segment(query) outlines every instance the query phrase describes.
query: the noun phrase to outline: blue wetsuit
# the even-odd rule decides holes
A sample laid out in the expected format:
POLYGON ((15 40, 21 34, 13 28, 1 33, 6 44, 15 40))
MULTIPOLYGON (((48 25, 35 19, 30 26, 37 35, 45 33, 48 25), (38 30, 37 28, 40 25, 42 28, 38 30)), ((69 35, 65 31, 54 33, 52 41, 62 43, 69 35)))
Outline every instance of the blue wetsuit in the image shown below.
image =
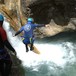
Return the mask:
POLYGON ((15 34, 15 36, 22 32, 23 30, 24 32, 23 38, 24 37, 23 43, 25 44, 29 44, 34 42, 34 37, 33 30, 37 27, 41 27, 45 25, 43 24, 34 24, 30 22, 28 22, 28 23, 21 27, 19 31, 15 34))
POLYGON ((34 24, 31 22, 27 22, 27 24, 26 24, 20 28, 20 29, 15 35, 15 36, 22 32, 23 30, 24 32, 23 39, 24 37, 23 42, 26 46, 26 50, 28 50, 27 45, 27 44, 31 44, 30 50, 32 50, 33 45, 35 38, 34 37, 33 30, 37 27, 41 27, 45 25, 43 24, 34 24))

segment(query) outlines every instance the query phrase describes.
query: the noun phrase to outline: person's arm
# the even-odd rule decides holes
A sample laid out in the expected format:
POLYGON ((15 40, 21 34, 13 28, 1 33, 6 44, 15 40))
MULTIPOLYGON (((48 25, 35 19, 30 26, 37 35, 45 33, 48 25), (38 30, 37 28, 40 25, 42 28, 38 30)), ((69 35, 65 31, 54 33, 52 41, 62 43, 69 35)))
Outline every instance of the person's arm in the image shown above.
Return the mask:
POLYGON ((44 24, 34 24, 35 27, 44 27, 46 25, 44 24))
POLYGON ((7 36, 5 30, 2 30, 1 32, 1 36, 4 44, 8 49, 15 53, 16 53, 14 48, 12 47, 7 38, 7 36))
POLYGON ((17 31, 15 34, 15 36, 21 33, 21 31, 17 31))
POLYGON ((19 34, 23 31, 23 27, 21 27, 20 30, 15 33, 15 36, 19 34))
POLYGON ((15 50, 11 45, 8 40, 5 40, 4 43, 5 46, 10 50, 14 52, 15 52, 15 50))

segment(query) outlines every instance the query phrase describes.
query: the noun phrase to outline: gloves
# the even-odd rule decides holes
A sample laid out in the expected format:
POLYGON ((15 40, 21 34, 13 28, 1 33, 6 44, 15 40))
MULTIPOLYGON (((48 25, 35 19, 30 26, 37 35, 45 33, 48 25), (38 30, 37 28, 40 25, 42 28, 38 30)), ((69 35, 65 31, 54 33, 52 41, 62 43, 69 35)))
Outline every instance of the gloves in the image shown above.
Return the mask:
POLYGON ((16 51, 11 51, 12 54, 16 56, 17 55, 16 51))
POLYGON ((50 25, 48 24, 46 25, 44 26, 46 27, 50 27, 50 25))
POLYGON ((17 55, 16 51, 13 52, 15 56, 17 55))

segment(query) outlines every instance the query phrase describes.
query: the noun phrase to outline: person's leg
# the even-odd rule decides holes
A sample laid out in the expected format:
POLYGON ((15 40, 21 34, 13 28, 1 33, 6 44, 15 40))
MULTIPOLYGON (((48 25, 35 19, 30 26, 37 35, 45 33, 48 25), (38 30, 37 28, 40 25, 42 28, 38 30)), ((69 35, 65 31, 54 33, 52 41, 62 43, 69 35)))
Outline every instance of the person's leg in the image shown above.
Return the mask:
POLYGON ((31 46, 30 44, 30 49, 31 51, 34 50, 33 43, 34 45, 34 40, 35 39, 31 38, 30 42, 31 46))
POLYGON ((28 52, 29 51, 28 46, 28 44, 24 44, 26 45, 26 52, 28 52))
POLYGON ((12 62, 11 60, 5 60, 5 69, 4 76, 9 76, 11 72, 12 62))
POLYGON ((31 43, 30 49, 31 51, 34 50, 33 43, 31 43))
POLYGON ((3 60, 0 60, 0 72, 1 76, 4 76, 4 64, 3 60))

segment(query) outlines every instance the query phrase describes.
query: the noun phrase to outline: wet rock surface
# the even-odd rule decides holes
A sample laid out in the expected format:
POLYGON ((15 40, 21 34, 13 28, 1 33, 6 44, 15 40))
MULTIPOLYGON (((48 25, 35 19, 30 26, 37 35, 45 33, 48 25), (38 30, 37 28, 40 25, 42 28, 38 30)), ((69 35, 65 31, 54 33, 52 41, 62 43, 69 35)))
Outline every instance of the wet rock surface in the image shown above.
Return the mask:
MULTIPOLYGON (((3 14, 7 14, 4 16, 8 15, 6 16, 9 17, 11 25, 16 31, 23 25, 25 24, 28 17, 33 17, 35 22, 35 23, 49 25, 49 27, 45 28, 47 27, 39 29, 40 30, 36 33, 39 33, 43 35, 45 34, 45 36, 50 35, 54 35, 58 33, 70 30, 70 31, 72 30, 76 30, 76 0, 67 0, 69 1, 65 0, 16 0, 18 1, 12 0, 14 1, 8 0, 3 0, 3 4, 6 5, 3 7, 7 7, 8 10, 4 10, 3 12, 2 10, 0 11, 5 13, 3 14), (9 12, 12 12, 13 14, 12 16, 9 12), (53 19, 53 23, 52 21, 53 19)), ((2 4, 2 1, 1 2, 2 4)))
POLYGON ((76 4, 75 6, 76 1, 74 0, 67 0, 69 1, 65 0, 28 0, 28 3, 27 0, 26 1, 31 10, 31 13, 33 13, 32 17, 35 19, 35 22, 40 23, 48 23, 52 20, 50 19, 55 19, 53 20, 57 23, 56 24, 64 26, 65 25, 67 25, 70 19, 71 18, 76 17, 76 13, 75 15, 76 11, 76 4))

